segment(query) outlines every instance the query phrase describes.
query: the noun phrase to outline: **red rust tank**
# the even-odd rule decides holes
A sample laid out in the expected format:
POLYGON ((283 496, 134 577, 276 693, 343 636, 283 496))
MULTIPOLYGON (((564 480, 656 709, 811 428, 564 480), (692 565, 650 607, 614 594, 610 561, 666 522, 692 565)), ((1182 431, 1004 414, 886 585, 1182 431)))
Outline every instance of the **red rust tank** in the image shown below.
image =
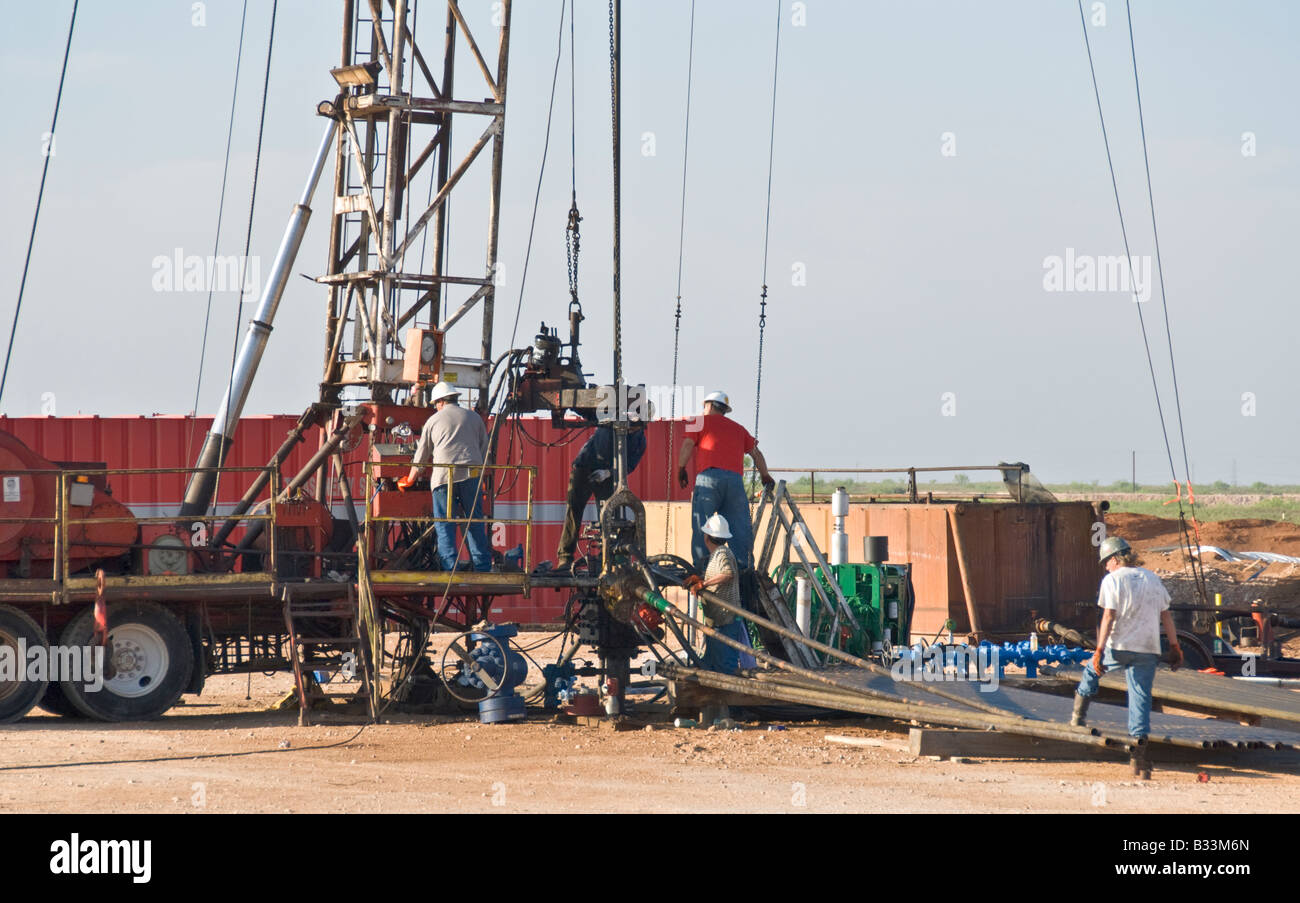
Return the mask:
MULTIPOLYGON (((48 577, 53 573, 55 526, 53 522, 57 507, 58 475, 65 468, 38 455, 11 434, 0 431, 0 573, 4 576, 48 577)), ((127 555, 140 530, 130 510, 109 495, 105 479, 90 474, 76 485, 68 487, 68 513, 69 567, 75 572, 107 559, 127 555), (127 520, 105 523, 96 521, 109 518, 127 520)))

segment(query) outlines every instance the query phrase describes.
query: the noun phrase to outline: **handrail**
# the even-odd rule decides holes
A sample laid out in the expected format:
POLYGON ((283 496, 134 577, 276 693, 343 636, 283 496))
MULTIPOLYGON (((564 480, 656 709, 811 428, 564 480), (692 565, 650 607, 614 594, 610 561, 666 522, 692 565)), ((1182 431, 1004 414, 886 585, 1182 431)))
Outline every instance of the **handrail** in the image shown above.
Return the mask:
MULTIPOLYGON (((205 524, 210 537, 215 521, 227 519, 227 515, 196 516, 162 515, 95 515, 89 507, 75 517, 70 499, 72 488, 77 485, 93 485, 109 476, 184 474, 217 469, 189 467, 159 468, 85 468, 69 467, 5 470, 5 477, 51 477, 54 494, 53 515, 0 516, 0 523, 52 527, 50 565, 54 604, 66 604, 73 586, 89 578, 73 576, 72 560, 75 546, 98 544, 84 535, 91 526, 106 524, 175 524, 179 521, 194 524, 205 524), (83 539, 74 541, 72 534, 74 524, 83 539)), ((271 492, 268 511, 260 514, 247 513, 239 517, 241 521, 269 522, 272 528, 267 550, 269 565, 266 575, 273 583, 277 581, 279 552, 275 526, 277 516, 275 495, 279 492, 280 475, 276 468, 264 466, 220 467, 223 473, 268 473, 271 492)), ((168 548, 152 542, 110 542, 99 544, 122 549, 122 553, 168 548)), ((111 582, 128 577, 135 582, 148 581, 150 575, 128 574, 108 577, 111 582)), ((189 544, 186 551, 203 548, 202 544, 189 544)), ((209 576, 234 576, 218 572, 209 576)))
MULTIPOLYGON (((769 473, 794 474, 808 474, 810 481, 808 501, 813 502, 816 496, 816 478, 818 474, 907 474, 907 493, 872 493, 858 494, 857 498, 905 498, 912 502, 920 501, 921 494, 918 489, 916 477, 917 473, 931 473, 977 471, 999 471, 1018 470, 1022 476, 1030 469, 1025 464, 1006 464, 1002 465, 937 466, 884 468, 807 467, 769 467, 769 473)), ((1011 492, 977 492, 965 493, 948 491, 944 493, 945 498, 976 499, 989 498, 1004 499, 1016 499, 1017 495, 1011 492)), ((751 468, 750 472, 751 478, 757 472, 751 468)))
MULTIPOLYGON (((398 522, 434 525, 441 523, 461 524, 462 530, 472 524, 524 526, 524 555, 522 563, 523 574, 531 573, 532 534, 534 507, 534 490, 538 469, 535 465, 520 465, 452 463, 427 463, 418 466, 425 468, 463 468, 471 474, 467 479, 478 478, 481 471, 509 471, 525 473, 528 477, 524 518, 505 518, 494 516, 487 512, 480 518, 447 516, 441 518, 432 516, 380 515, 375 513, 374 502, 378 491, 376 473, 386 469, 400 472, 409 470, 412 465, 404 461, 365 461, 364 466, 366 485, 366 503, 364 528, 366 535, 366 548, 373 550, 373 532, 370 525, 398 522)), ((448 511, 455 511, 449 502, 448 511)))

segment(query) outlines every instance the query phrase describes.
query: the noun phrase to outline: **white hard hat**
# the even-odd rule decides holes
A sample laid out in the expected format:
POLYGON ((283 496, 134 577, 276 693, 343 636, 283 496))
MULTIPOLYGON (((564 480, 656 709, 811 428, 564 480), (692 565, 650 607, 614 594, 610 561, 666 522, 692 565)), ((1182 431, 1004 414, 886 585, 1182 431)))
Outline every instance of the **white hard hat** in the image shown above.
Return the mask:
POLYGON ((705 397, 704 402, 717 404, 723 408, 725 413, 730 412, 731 408, 729 397, 725 392, 719 391, 714 391, 705 397))
POLYGON ((701 528, 702 532, 707 535, 719 540, 731 539, 732 535, 730 531, 728 522, 724 516, 719 513, 715 513, 707 520, 701 528))
POLYGON ((430 393, 430 403, 433 404, 443 399, 460 397, 461 392, 449 383, 445 381, 440 381, 431 388, 430 393))

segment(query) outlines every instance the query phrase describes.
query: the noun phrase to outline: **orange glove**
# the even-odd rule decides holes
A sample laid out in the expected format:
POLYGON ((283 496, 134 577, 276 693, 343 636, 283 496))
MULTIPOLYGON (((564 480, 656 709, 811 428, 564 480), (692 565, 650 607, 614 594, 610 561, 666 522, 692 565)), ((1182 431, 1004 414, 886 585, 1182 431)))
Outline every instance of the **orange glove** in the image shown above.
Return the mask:
POLYGON ((684 585, 690 592, 698 594, 704 587, 702 578, 697 575, 691 575, 685 580, 684 585))
POLYGON ((1095 652, 1091 661, 1091 665, 1095 673, 1099 676, 1103 675, 1106 669, 1103 663, 1104 650, 1099 648, 1095 652))
POLYGON ((397 480, 397 487, 399 490, 404 492, 410 489, 414 482, 414 479, 408 474, 401 477, 397 480))

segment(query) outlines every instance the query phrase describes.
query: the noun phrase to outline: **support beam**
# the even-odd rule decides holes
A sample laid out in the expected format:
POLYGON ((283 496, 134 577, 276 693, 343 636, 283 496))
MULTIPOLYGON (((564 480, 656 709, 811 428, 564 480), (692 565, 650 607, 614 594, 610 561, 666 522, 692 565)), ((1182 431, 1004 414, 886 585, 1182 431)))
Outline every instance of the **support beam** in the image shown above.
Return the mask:
MULTIPOLYGON (((450 9, 466 38, 467 42, 493 97, 499 102, 503 102, 504 88, 504 71, 499 64, 498 69, 498 78, 494 79, 484 59, 459 7, 457 0, 448 0, 450 9)), ((510 0, 504 0, 504 20, 503 33, 509 29, 509 10, 510 0)))

